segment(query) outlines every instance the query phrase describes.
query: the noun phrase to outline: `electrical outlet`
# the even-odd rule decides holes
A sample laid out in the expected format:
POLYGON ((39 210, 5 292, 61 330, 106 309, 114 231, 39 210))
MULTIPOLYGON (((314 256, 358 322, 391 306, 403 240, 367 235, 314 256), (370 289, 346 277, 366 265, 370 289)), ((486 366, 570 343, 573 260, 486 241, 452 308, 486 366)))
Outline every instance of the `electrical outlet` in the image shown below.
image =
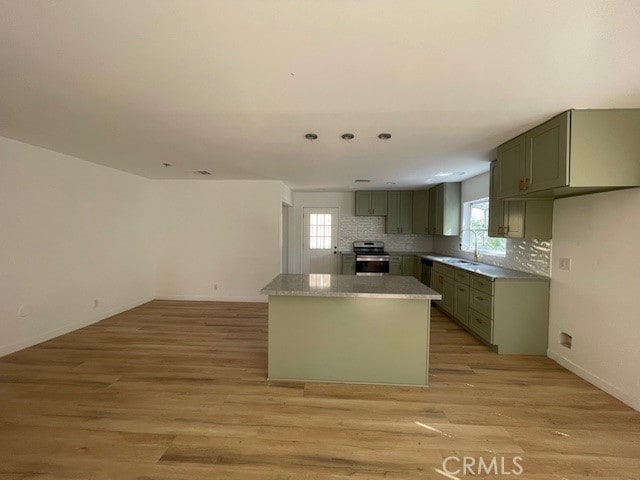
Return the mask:
POLYGON ((98 308, 99 306, 99 299, 94 299, 94 303, 93 308, 98 308))
POLYGON ((570 271, 572 262, 571 258, 567 258, 565 257, 559 259, 559 268, 562 270, 570 271))

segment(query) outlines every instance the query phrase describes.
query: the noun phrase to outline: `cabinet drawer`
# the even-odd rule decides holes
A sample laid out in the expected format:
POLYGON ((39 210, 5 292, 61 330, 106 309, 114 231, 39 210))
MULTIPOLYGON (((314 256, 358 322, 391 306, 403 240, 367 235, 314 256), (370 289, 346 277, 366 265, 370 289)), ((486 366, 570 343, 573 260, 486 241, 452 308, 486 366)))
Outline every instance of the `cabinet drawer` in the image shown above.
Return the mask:
POLYGON ((391 263, 392 262, 396 262, 401 263, 402 261, 402 256, 400 255, 391 255, 389 258, 391 263))
POLYGON ((470 307, 475 310, 479 313, 492 319, 492 308, 493 298, 492 296, 474 289, 472 288, 470 291, 470 307))
POLYGON ((472 288, 489 295, 493 295, 494 282, 490 279, 486 277, 475 275, 470 275, 470 285, 472 288))
POLYGON ((433 267, 435 272, 453 278, 454 276, 454 272, 455 272, 454 268, 443 264, 438 262, 434 262, 433 267))
POLYGON ((466 285, 469 285, 470 280, 469 276, 470 277, 469 273, 459 270, 456 269, 454 272, 454 278, 456 282, 462 283, 466 285))
POLYGON ((480 314, 472 309, 469 309, 469 327, 479 336, 487 342, 492 343, 492 321, 488 318, 480 314))

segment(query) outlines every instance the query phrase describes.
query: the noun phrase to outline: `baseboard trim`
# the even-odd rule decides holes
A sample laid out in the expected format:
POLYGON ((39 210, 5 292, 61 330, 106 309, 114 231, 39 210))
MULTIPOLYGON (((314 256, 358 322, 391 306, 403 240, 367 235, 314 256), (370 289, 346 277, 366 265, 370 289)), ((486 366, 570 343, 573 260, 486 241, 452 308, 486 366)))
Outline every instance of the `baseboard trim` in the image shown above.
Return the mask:
POLYGON ((626 404, 635 410, 640 411, 640 399, 624 392, 617 387, 609 383, 603 379, 579 366, 556 352, 549 350, 547 352, 547 356, 568 370, 587 381, 626 404))
POLYGON ((30 338, 26 340, 7 345, 0 346, 0 357, 2 357, 26 348, 36 345, 95 323, 123 312, 139 306, 153 300, 155 296, 147 296, 139 300, 104 311, 98 313, 97 316, 86 319, 82 321, 64 325, 60 327, 30 338))
POLYGON ((243 297, 245 296, 237 297, 211 296, 201 295, 159 295, 155 297, 157 300, 178 301, 199 301, 222 302, 241 302, 262 303, 266 303, 268 299, 267 296, 243 297))

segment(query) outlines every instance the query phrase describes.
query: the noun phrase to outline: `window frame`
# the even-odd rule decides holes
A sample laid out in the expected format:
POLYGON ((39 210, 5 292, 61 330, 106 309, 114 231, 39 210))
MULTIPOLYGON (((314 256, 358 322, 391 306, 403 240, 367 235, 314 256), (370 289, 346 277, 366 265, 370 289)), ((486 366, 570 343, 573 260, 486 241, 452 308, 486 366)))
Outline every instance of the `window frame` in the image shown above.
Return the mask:
POLYGON ((483 239, 482 244, 478 241, 478 253, 482 255, 501 257, 505 257, 507 244, 506 239, 493 237, 488 237, 489 217, 489 197, 483 197, 473 200, 465 201, 462 205, 462 228, 460 238, 460 251, 468 253, 474 253, 475 249, 475 242, 474 235, 471 231, 479 232, 476 235, 480 236, 481 232, 483 239), (471 228, 471 211, 475 204, 486 204, 485 213, 485 219, 483 228, 471 228), (489 241, 495 242, 499 241, 503 247, 499 249, 494 249, 486 248, 486 242, 489 241))

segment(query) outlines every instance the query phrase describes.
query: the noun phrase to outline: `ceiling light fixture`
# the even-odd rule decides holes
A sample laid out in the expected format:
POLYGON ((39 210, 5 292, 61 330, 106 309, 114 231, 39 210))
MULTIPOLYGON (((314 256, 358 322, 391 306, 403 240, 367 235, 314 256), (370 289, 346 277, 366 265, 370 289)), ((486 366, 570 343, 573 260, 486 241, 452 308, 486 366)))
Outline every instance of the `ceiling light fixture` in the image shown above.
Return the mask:
POLYGON ((197 170, 193 172, 193 173, 201 175, 211 175, 211 172, 204 170, 197 170))
POLYGON ((163 163, 161 164, 165 167, 170 167, 173 165, 169 163, 163 163))
POLYGON ((305 138, 312 141, 318 138, 318 135, 314 133, 307 133, 305 136, 305 138))
POLYGON ((450 173, 443 172, 435 174, 435 177, 444 177, 449 176, 452 174, 450 173))
POLYGON ((358 183, 370 183, 371 180, 367 179, 357 179, 353 182, 358 183))
POLYGON ((345 134, 341 135, 341 138, 345 140, 352 140, 355 136, 354 134, 350 133, 343 133, 345 134))
POLYGON ((389 133, 380 133, 378 136, 379 139, 383 140, 387 140, 391 138, 393 136, 389 133))

